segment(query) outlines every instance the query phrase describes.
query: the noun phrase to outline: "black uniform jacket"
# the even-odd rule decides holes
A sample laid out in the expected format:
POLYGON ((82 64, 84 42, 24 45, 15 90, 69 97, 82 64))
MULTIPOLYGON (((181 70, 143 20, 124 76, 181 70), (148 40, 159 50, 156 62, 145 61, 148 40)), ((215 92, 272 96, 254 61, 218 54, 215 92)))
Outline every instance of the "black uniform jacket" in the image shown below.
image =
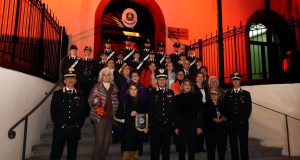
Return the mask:
POLYGON ((169 89, 165 89, 164 91, 156 89, 150 89, 149 92, 147 102, 147 108, 149 115, 149 127, 151 131, 151 127, 153 128, 162 127, 160 123, 161 123, 160 120, 168 122, 167 123, 164 127, 170 127, 173 123, 176 107, 176 105, 173 91, 169 89))
POLYGON ((91 59, 81 59, 78 64, 79 70, 79 72, 77 72, 78 80, 81 81, 91 81, 96 82, 98 77, 99 71, 99 67, 96 61, 90 58, 91 59))
POLYGON ((84 122, 85 118, 85 106, 83 93, 79 91, 74 89, 72 94, 67 93, 65 87, 62 89, 58 90, 53 93, 50 110, 51 116, 51 118, 55 127, 65 128, 70 127, 74 127, 81 128, 84 122))
POLYGON ((77 56, 73 58, 70 56, 66 56, 62 58, 61 65, 61 70, 62 76, 67 68, 68 70, 76 61, 76 64, 73 68, 78 71, 79 67, 79 66, 78 64, 81 58, 77 57, 77 56))
POLYGON ((247 123, 249 118, 251 114, 252 108, 252 102, 250 94, 248 91, 241 89, 240 90, 238 93, 234 93, 234 90, 227 91, 225 95, 224 99, 226 110, 227 116, 228 114, 228 122, 231 123, 231 122, 236 123, 247 123))

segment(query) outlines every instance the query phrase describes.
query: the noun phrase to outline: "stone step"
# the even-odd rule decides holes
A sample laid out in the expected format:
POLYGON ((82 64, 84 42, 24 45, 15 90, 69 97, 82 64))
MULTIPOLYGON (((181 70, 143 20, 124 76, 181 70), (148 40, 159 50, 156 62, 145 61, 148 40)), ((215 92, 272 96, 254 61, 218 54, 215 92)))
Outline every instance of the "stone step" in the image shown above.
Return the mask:
MULTIPOLYGON (((122 160, 122 158, 121 154, 116 155, 114 154, 108 154, 107 158, 105 159, 108 160, 122 160)), ((78 155, 77 158, 77 160, 91 160, 91 155, 78 155)), ((42 157, 31 157, 26 160, 49 160, 49 158, 48 156, 44 156, 42 157)), ((139 160, 150 160, 150 155, 148 154, 144 154, 144 155, 139 157, 139 160)), ((196 154, 196 159, 206 159, 206 155, 203 153, 199 154, 196 154)), ((170 159, 173 160, 177 160, 178 158, 178 154, 174 153, 171 153, 170 155, 170 159)), ((63 156, 61 160, 66 160, 66 156, 63 156)), ((228 160, 230 159, 229 157, 228 160)))
MULTIPOLYGON (((249 153, 250 157, 260 157, 277 156, 281 156, 281 149, 279 148, 265 147, 258 146, 254 147, 249 147, 249 153)), ((32 149, 32 156, 36 157, 45 156, 49 155, 50 153, 51 148, 51 144, 39 144, 41 145, 34 146, 32 149)), ((78 148, 78 155, 89 155, 92 153, 93 147, 93 143, 80 143, 79 147, 78 148)), ((120 144, 111 144, 110 146, 109 153, 112 154, 120 154, 120 144)), ((145 154, 150 153, 150 147, 149 143, 144 143, 144 146, 143 146, 145 154)), ((176 153, 175 149, 175 145, 172 145, 171 148, 171 153, 176 153)), ((64 155, 66 155, 66 149, 64 149, 64 155)), ((231 153, 230 152, 229 148, 227 154, 231 153)))
MULTIPOLYGON (((92 124, 84 124, 81 129, 81 133, 84 134, 90 134, 94 133, 94 128, 92 124)), ((48 124, 46 127, 46 134, 52 134, 53 132, 53 124, 48 124)))
MULTIPOLYGON (((272 156, 273 157, 264 157, 254 158, 250 158, 250 160, 300 160, 300 157, 290 157, 280 156, 276 157, 272 156)), ((111 154, 109 154, 106 160, 121 160, 122 158, 123 157, 119 154, 117 155, 111 154)), ((91 159, 91 155, 78 155, 77 158, 77 160, 89 160, 91 159)), ((44 156, 42 157, 31 157, 26 160, 49 160, 49 158, 48 156, 44 156)), ((196 155, 196 159, 200 159, 202 160, 207 159, 206 154, 207 153, 197 153, 196 155)), ((150 160, 150 155, 148 154, 144 154, 144 155, 139 157, 140 159, 141 160, 150 160)), ((173 160, 177 160, 178 158, 178 154, 174 153, 170 154, 170 159, 173 160)), ((227 154, 226 159, 227 160, 231 160, 230 154, 227 154)), ((61 160, 66 160, 66 156, 63 156, 61 160)), ((187 160, 187 155, 186 158, 187 160)))
MULTIPOLYGON (((89 124, 85 124, 82 128, 81 130, 82 136, 81 136, 82 138, 80 142, 81 143, 93 143, 94 141, 94 135, 93 131, 94 131, 93 125, 89 124)), ((47 130, 46 134, 41 135, 41 144, 50 144, 52 143, 52 139, 53 125, 47 125, 47 130)), ((253 147, 260 146, 260 140, 258 139, 253 138, 249 138, 248 144, 249 142, 249 147, 253 147)))
MULTIPOLYGON (((85 144, 89 143, 93 144, 95 140, 95 138, 94 134, 82 134, 81 137, 81 141, 80 139, 79 144, 85 144)), ((42 136, 41 134, 40 144, 52 144, 52 134, 43 134, 42 136)))
POLYGON ((250 160, 300 160, 300 157, 296 156, 298 157, 293 157, 281 156, 275 157, 271 156, 273 157, 262 157, 254 158, 250 158, 250 160))

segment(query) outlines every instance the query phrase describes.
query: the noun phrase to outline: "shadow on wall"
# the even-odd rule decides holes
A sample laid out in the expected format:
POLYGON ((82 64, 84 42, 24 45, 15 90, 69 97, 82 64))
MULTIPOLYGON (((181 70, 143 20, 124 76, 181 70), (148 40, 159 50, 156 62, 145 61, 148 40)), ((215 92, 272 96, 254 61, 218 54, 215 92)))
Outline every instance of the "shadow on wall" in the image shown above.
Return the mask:
MULTIPOLYGON (((261 145, 268 147, 276 147, 283 148, 282 153, 284 155, 288 155, 288 147, 286 125, 285 116, 281 114, 275 112, 261 107, 257 105, 253 104, 253 108, 252 113, 250 118, 249 137, 261 139, 261 145)), ((258 104, 294 117, 300 119, 300 113, 299 109, 300 101, 298 97, 300 89, 300 84, 276 84, 272 85, 246 86, 243 87, 246 90, 250 91, 252 98, 253 102, 258 104)), ((300 141, 297 140, 300 133, 300 121, 295 120, 291 118, 288 118, 288 122, 290 143, 291 155, 294 156, 300 156, 300 141)))

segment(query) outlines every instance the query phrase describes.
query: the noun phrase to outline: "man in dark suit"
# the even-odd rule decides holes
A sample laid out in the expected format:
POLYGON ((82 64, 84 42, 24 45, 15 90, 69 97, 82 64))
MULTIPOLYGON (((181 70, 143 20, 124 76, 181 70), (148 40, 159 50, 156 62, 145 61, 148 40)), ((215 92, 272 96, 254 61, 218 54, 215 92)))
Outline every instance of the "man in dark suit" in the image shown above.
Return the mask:
POLYGON ((190 68, 190 61, 188 60, 184 60, 182 64, 185 76, 185 79, 190 79, 188 80, 194 81, 194 76, 190 68))
POLYGON ((241 158, 243 160, 249 160, 248 147, 248 140, 249 124, 248 120, 251 114, 252 108, 252 102, 250 93, 248 91, 241 89, 241 85, 240 87, 242 77, 240 73, 236 72, 235 72, 230 75, 232 80, 233 88, 232 90, 226 92, 224 99, 227 117, 228 117, 228 125, 229 139, 231 151, 232 160, 239 160, 239 152, 240 150, 241 158), (239 148, 238 146, 239 143, 239 148))
POLYGON ((150 148, 151 160, 159 160, 160 154, 162 152, 162 160, 170 160, 170 150, 171 136, 173 132, 172 124, 175 112, 175 107, 174 92, 166 88, 167 81, 168 75, 166 69, 158 69, 155 74, 157 81, 157 88, 150 90, 149 96, 147 104, 148 104, 149 118, 150 143, 150 148))
POLYGON ((64 79, 65 87, 61 89, 54 92, 53 95, 50 108, 51 118, 54 126, 53 131, 53 136, 51 152, 50 157, 51 160, 59 160, 61 159, 65 143, 67 142, 67 160, 75 160, 77 154, 78 142, 80 139, 81 135, 80 131, 85 119, 85 108, 84 97, 82 93, 74 88, 76 81, 76 74, 74 68, 70 68, 65 71, 64 75, 64 79))

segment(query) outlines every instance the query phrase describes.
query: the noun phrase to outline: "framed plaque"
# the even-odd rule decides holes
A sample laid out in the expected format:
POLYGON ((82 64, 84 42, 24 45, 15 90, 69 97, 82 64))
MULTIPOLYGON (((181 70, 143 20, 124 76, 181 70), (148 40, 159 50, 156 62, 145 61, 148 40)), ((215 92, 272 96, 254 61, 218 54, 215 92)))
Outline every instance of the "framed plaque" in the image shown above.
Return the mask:
POLYGON ((135 119, 135 126, 138 131, 144 131, 145 128, 148 128, 148 114, 146 113, 142 114, 138 114, 135 119))

